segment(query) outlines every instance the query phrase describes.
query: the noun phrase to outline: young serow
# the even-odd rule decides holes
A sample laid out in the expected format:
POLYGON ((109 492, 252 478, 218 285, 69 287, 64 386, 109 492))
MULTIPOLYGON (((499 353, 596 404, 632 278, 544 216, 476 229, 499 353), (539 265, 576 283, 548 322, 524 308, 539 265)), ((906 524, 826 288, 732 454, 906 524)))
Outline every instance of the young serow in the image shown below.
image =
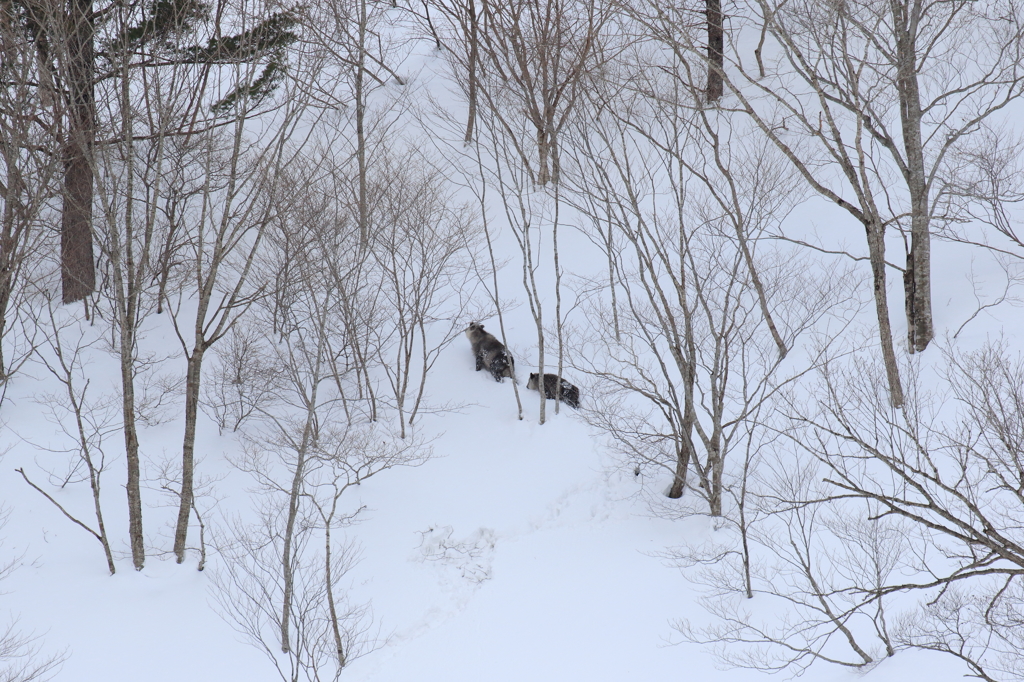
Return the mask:
MULTIPOLYGON (((561 379, 560 388, 560 400, 565 404, 575 409, 579 407, 579 389, 575 386, 564 379, 561 379)), ((544 376, 544 394, 547 399, 554 399, 556 396, 556 389, 559 379, 558 375, 547 373, 544 376)), ((528 380, 527 389, 539 390, 539 373, 531 373, 528 380)))

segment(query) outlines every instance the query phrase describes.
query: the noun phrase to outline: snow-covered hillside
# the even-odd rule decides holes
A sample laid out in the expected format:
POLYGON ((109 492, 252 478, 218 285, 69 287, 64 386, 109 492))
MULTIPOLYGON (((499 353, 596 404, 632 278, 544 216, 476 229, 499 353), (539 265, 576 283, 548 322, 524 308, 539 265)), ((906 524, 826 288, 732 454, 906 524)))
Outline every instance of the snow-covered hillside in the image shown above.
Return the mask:
MULTIPOLYGON (((355 600, 371 604, 380 648, 353 662, 343 676, 359 681, 521 682, 656 680, 682 675, 690 679, 751 680, 763 678, 754 672, 718 671, 712 658, 697 645, 679 643, 672 621, 704 618, 696 590, 659 555, 680 543, 698 543, 716 530, 702 513, 674 521, 651 515, 648 499, 661 493, 666 481, 638 480, 616 465, 570 409, 540 427, 532 410, 519 422, 509 380, 501 384, 474 370, 468 344, 460 341, 445 352, 440 370, 451 379, 436 391, 469 404, 457 413, 430 420, 435 456, 420 467, 390 470, 354 491, 359 504, 367 506, 361 522, 344 531, 360 548, 361 559, 342 582, 355 600)), ((16 442, 3 459, 2 496, 12 513, 4 530, 6 556, 22 556, 21 566, 4 583, 4 610, 20 615, 19 630, 38 633, 44 652, 66 651, 68 658, 56 679, 113 682, 200 680, 273 680, 277 677, 264 655, 244 642, 220 614, 209 579, 219 563, 214 555, 204 573, 197 572, 195 558, 180 566, 170 556, 154 557, 136 574, 122 542, 118 547, 117 575, 108 576, 99 544, 31 489, 12 471, 46 456, 24 442, 16 442)), ((946 657, 903 653, 868 674, 871 680, 957 680, 964 673, 946 657)), ((54 431, 29 400, 11 396, 5 405, 8 427, 28 438, 43 438, 54 431)), ((219 484, 221 508, 245 511, 245 479, 235 471, 219 484)), ((201 447, 210 465, 237 449, 233 436, 207 429, 201 447)), ((861 679, 861 674, 815 666, 806 678, 822 682, 861 679)), ((121 495, 119 466, 108 471, 108 509, 117 515, 121 495)), ((151 447, 173 452, 174 426, 154 435, 151 447)), ((167 526, 172 518, 167 508, 147 508, 147 522, 167 526)), ((60 498, 71 507, 88 508, 87 489, 60 498)), ((107 522, 116 529, 126 521, 116 515, 107 522)), ((24 379, 17 385, 36 389, 39 383, 24 379)), ((530 405, 536 394, 523 392, 530 405)))
MULTIPOLYGON (((96 229, 102 282, 88 304, 59 305, 56 230, 42 230, 25 257, 15 300, 22 308, 0 332, 7 360, 22 360, 0 391, 0 682, 326 681, 379 682, 754 682, 774 668, 813 682, 953 682, 978 671, 941 649, 954 642, 1014 680, 1020 611, 1021 475, 1020 397, 1024 253, 1007 236, 1020 221, 1014 158, 1001 153, 1020 109, 1020 60, 992 90, 1008 97, 1007 110, 968 127, 980 143, 924 154, 948 183, 935 192, 930 259, 935 338, 922 353, 909 353, 902 295, 912 224, 896 144, 875 131, 897 124, 885 67, 860 97, 879 109, 857 110, 817 93, 789 69, 786 48, 769 36, 766 78, 746 62, 759 40, 759 2, 736 6, 722 107, 703 107, 701 52, 653 20, 608 3, 573 3, 555 51, 569 63, 551 67, 566 89, 543 113, 496 64, 555 45, 546 38, 471 60, 460 3, 325 2, 310 5, 286 72, 223 101, 245 113, 171 135, 128 96, 143 93, 204 117, 227 85, 273 71, 237 58, 193 98, 187 67, 160 83, 107 85, 105 123, 123 119, 137 146, 108 141, 97 163, 96 229), (188 361, 207 340, 195 437, 196 485, 184 562, 176 562, 188 361), (123 404, 126 375, 133 384, 139 442, 145 567, 130 547, 123 404), (515 377, 498 382, 480 370, 463 330, 474 320, 502 339, 515 359, 515 377), (561 358, 563 376, 582 390, 578 411, 527 388, 530 372, 555 372, 561 358), (108 261, 128 245, 141 248, 122 265, 137 268, 137 331, 118 315, 129 287, 108 261), (878 319, 890 319, 896 360, 885 375, 879 348, 878 319), (873 292, 871 264, 881 243, 887 284, 873 292), (902 373, 907 407, 892 406, 893 373, 902 373), (927 516, 916 526, 891 508, 902 504, 927 516), (899 458, 934 488, 902 479, 899 458), (107 570, 98 510, 116 571, 107 570), (213 276, 209 301, 200 302, 202 276, 213 276), (149 223, 154 239, 127 228, 149 223)), ((59 224, 59 206, 43 186, 37 224, 59 224)), ((959 105, 949 104, 923 144, 944 140, 959 105)), ((961 64, 967 49, 945 38, 950 64, 961 64)))

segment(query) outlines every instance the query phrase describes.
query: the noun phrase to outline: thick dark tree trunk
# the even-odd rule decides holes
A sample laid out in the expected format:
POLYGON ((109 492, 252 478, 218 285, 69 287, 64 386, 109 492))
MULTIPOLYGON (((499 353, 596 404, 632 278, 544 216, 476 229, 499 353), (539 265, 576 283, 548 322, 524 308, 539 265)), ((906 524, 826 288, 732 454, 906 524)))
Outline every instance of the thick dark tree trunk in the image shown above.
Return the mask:
POLYGON ((721 5, 721 0, 706 0, 706 5, 708 44, 707 50, 708 66, 708 71, 706 91, 706 98, 708 102, 714 102, 721 98, 723 91, 723 79, 721 73, 724 66, 724 26, 721 5))
MULTIPOLYGON (((15 208, 19 201, 18 193, 21 183, 16 164, 10 160, 10 155, 8 155, 7 174, 8 185, 4 203, 2 232, 0 232, 0 339, 2 339, 7 326, 7 313, 13 289, 13 281, 16 265, 17 234, 23 234, 22 230, 16 229, 15 223, 18 218, 15 208)), ((7 371, 2 344, 0 346, 0 382, 6 381, 7 371)))
MULTIPOLYGON (((10 269, 4 267, 0 274, 0 339, 2 339, 7 326, 7 308, 10 302, 12 285, 10 269)), ((0 383, 6 381, 7 377, 7 371, 3 347, 0 345, 0 383)))
POLYGON ((62 299, 65 304, 84 299, 95 290, 95 270, 92 233, 92 210, 94 171, 92 155, 95 136, 94 68, 92 0, 73 0, 70 4, 72 29, 69 34, 67 48, 67 68, 68 88, 70 97, 63 150, 64 172, 63 205, 61 233, 62 299))
MULTIPOLYGON (((912 243, 910 256, 913 260, 913 289, 909 293, 913 303, 913 317, 908 319, 909 339, 911 352, 919 352, 925 350, 934 336, 934 329, 931 305, 930 270, 930 232, 927 212, 919 218, 915 213, 912 231, 912 243)), ((927 208, 921 210, 926 212, 927 208)))

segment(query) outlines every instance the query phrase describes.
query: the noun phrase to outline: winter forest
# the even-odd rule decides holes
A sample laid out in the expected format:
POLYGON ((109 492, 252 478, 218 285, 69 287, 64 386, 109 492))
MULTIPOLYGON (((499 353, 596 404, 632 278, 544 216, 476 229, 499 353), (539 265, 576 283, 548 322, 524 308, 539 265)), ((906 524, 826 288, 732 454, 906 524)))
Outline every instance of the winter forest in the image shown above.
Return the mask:
POLYGON ((819 681, 1024 680, 1024 323, 1024 4, 1015 0, 0 0, 0 681, 63 680, 504 681, 763 680, 769 672, 819 681))

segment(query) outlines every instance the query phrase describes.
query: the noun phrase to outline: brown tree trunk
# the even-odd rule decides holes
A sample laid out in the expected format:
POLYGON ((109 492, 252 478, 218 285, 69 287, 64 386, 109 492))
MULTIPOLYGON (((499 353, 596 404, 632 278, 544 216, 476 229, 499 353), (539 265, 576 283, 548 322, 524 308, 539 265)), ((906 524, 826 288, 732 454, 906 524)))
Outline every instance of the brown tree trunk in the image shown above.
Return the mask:
POLYGON ((724 29, 721 0, 706 0, 706 11, 708 42, 707 50, 708 70, 706 93, 707 102, 714 102, 720 99, 723 93, 723 80, 721 72, 724 67, 724 29))
POLYGON ((92 234, 92 208, 94 173, 92 154, 95 135, 94 68, 92 0, 72 0, 69 20, 72 26, 67 43, 67 75, 70 100, 68 110, 66 135, 62 152, 64 164, 63 206, 61 231, 62 299, 65 304, 82 300, 95 290, 95 271, 92 234))
MULTIPOLYGON (((21 185, 20 176, 16 163, 9 154, 5 154, 7 162, 7 192, 4 198, 3 224, 0 236, 0 339, 3 339, 7 324, 7 313, 13 289, 13 281, 16 265, 16 252, 17 244, 15 235, 22 232, 15 227, 16 221, 20 221, 14 208, 20 203, 19 190, 21 185)), ((0 383, 6 380, 6 366, 2 344, 0 347, 0 383)))
MULTIPOLYGON (((12 283, 12 274, 9 268, 4 265, 0 271, 0 339, 2 339, 7 325, 7 309, 11 297, 12 283)), ((3 347, 0 344, 0 383, 3 383, 7 378, 3 347)))

